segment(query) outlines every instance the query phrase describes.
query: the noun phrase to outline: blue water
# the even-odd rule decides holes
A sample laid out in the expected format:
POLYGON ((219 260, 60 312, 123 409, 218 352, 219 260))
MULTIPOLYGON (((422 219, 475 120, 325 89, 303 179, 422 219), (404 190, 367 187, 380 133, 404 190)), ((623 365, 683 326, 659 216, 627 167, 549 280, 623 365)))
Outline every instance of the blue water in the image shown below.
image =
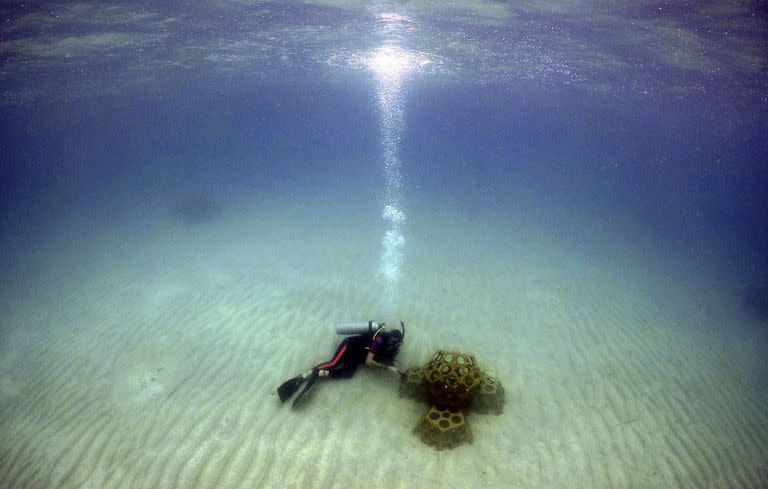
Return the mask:
MULTIPOLYGON (((765 280, 768 243, 766 183, 768 147, 765 135, 764 105, 723 107, 729 94, 676 97, 580 94, 575 88, 556 92, 542 88, 524 96, 503 85, 429 86, 423 80, 403 89, 406 125, 398 150, 403 176, 403 196, 414 197, 436 193, 453 196, 458 207, 476 212, 529 204, 516 201, 522 192, 533 193, 541 203, 591 213, 597 221, 615 214, 631 214, 637 226, 670 242, 680 240, 700 250, 715 245, 755 280, 765 280)), ((254 85, 251 93, 214 93, 200 88, 166 97, 102 97, 73 101, 61 100, 57 93, 44 100, 3 107, 3 236, 9 247, 19 229, 40 229, 73 209, 92 208, 100 212, 115 212, 163 193, 210 193, 248 196, 294 188, 311 192, 312 186, 335 185, 369 193, 372 199, 381 200, 384 186, 376 102, 372 87, 348 81, 339 87, 307 80, 282 86, 254 85)))

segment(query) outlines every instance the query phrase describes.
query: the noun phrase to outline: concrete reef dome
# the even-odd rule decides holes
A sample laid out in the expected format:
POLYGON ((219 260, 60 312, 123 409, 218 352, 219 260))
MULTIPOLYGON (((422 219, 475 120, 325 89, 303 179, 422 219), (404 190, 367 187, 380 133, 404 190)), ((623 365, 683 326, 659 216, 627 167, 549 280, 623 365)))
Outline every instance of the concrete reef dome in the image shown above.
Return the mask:
POLYGON ((473 438, 465 412, 474 411, 482 414, 491 413, 498 415, 502 413, 504 401, 504 389, 497 379, 488 375, 480 369, 474 356, 461 352, 441 350, 435 353, 432 358, 425 366, 406 370, 401 378, 400 395, 425 402, 431 406, 414 429, 414 433, 418 435, 423 442, 438 449, 451 448, 471 442, 473 438))

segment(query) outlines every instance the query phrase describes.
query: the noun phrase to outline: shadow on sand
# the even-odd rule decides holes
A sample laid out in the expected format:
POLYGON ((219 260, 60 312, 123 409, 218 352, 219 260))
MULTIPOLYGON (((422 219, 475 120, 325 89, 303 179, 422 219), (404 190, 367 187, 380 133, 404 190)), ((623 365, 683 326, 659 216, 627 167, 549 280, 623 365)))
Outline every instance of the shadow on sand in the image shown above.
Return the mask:
POLYGON ((756 317, 762 321, 768 322, 768 285, 751 285, 746 288, 744 292, 743 301, 744 306, 756 317))
POLYGON ((211 221, 219 217, 222 211, 221 206, 216 200, 208 196, 202 195, 193 195, 185 198, 179 201, 171 208, 170 213, 173 217, 186 224, 192 225, 206 223, 211 221))

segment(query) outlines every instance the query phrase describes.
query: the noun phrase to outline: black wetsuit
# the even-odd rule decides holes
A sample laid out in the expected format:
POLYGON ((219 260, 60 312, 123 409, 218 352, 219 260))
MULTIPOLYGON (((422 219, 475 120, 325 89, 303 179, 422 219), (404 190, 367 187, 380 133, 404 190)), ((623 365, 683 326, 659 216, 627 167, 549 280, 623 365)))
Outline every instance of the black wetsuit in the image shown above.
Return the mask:
POLYGON ((362 334, 347 337, 340 343, 332 359, 314 366, 312 371, 296 377, 285 382, 278 387, 278 393, 281 403, 293 395, 302 383, 306 381, 304 387, 293 401, 293 407, 300 405, 300 401, 310 389, 323 370, 328 372, 328 377, 332 379, 349 378, 353 376, 359 366, 365 364, 368 353, 373 354, 374 361, 388 365, 392 365, 400 342, 394 346, 385 339, 385 334, 374 335, 370 334, 362 334))
POLYGON ((361 334, 347 337, 340 343, 331 360, 317 365, 314 368, 318 370, 328 370, 330 378, 348 378, 353 376, 358 366, 365 363, 366 358, 370 350, 373 340, 371 334, 361 334))

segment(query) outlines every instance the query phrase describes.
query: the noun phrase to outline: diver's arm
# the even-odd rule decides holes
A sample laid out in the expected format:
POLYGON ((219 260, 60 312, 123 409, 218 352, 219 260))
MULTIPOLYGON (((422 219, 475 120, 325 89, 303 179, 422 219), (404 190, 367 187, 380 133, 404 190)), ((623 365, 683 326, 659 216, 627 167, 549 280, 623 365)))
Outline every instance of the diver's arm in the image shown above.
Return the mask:
POLYGON ((365 364, 367 366, 371 366, 375 367, 384 368, 386 367, 386 365, 379 362, 375 361, 373 352, 368 352, 366 357, 365 364))
POLYGON ((388 365, 375 361, 373 353, 369 352, 366 357, 366 361, 365 362, 366 366, 372 366, 381 368, 385 368, 399 375, 403 374, 393 365, 388 365))

